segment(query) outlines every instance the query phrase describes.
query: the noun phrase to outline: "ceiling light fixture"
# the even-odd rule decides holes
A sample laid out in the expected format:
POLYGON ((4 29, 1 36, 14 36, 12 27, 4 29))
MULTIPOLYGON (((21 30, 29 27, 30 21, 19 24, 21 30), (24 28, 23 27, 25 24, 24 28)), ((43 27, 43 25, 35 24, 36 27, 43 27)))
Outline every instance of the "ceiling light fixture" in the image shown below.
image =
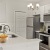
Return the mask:
POLYGON ((26 6, 30 9, 34 9, 34 7, 32 3, 30 3, 30 4, 26 6))
MULTIPOLYGON (((27 5, 28 8, 34 10, 34 6, 31 2, 29 5, 27 5)), ((37 10, 38 9, 40 5, 37 3, 36 6, 37 10)))
POLYGON ((38 9, 40 5, 37 3, 36 6, 37 10, 38 9))

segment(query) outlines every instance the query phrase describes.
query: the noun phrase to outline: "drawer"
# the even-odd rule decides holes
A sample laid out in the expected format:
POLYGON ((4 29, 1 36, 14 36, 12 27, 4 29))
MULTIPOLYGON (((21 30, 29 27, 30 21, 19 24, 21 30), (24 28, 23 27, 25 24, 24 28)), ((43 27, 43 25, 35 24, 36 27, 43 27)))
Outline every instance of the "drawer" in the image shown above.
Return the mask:
POLYGON ((48 49, 41 46, 40 45, 39 50, 48 50, 48 49))
POLYGON ((39 48, 43 47, 41 48, 45 48, 49 50, 50 50, 49 46, 42 43, 41 43, 38 45, 42 47, 39 48))

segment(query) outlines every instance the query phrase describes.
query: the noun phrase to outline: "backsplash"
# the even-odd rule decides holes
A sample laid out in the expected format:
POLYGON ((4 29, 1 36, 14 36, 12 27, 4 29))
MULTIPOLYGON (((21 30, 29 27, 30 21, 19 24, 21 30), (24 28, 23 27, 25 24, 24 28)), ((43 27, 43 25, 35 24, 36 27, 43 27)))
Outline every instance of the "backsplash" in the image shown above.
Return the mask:
POLYGON ((45 22, 44 25, 46 26, 46 30, 47 32, 48 26, 50 26, 50 22, 45 22))

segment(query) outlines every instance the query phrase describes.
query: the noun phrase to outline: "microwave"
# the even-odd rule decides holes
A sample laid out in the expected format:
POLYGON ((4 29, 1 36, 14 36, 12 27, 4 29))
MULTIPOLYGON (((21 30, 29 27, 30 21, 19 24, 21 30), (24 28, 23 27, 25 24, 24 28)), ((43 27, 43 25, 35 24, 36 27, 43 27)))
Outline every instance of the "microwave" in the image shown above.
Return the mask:
POLYGON ((50 26, 48 26, 48 32, 50 35, 50 26))
POLYGON ((50 26, 47 26, 46 32, 45 30, 43 33, 44 34, 50 35, 50 26))

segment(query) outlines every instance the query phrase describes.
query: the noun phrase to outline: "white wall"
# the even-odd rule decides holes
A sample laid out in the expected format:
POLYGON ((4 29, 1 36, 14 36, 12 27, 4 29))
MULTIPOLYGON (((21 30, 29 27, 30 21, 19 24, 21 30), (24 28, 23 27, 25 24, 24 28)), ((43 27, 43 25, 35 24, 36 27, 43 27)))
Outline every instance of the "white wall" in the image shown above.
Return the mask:
MULTIPOLYGON (((6 0, 6 11, 7 23, 9 23, 11 28, 11 31, 14 32, 15 32, 15 11, 22 11, 26 12, 26 16, 24 17, 32 17, 33 13, 33 11, 32 10, 28 10, 27 5, 31 2, 21 1, 20 2, 16 0, 6 0)), ((26 20, 22 22, 24 22, 27 20, 25 19, 26 20)), ((26 30, 26 25, 25 27, 26 30)), ((24 32, 25 34, 25 29, 24 32)), ((25 25, 27 24, 23 24, 25 25)))
POLYGON ((38 2, 41 6, 44 5, 50 4, 50 0, 40 0, 42 1, 38 2))
POLYGON ((6 9, 5 0, 0 0, 0 23, 6 23, 6 9))

